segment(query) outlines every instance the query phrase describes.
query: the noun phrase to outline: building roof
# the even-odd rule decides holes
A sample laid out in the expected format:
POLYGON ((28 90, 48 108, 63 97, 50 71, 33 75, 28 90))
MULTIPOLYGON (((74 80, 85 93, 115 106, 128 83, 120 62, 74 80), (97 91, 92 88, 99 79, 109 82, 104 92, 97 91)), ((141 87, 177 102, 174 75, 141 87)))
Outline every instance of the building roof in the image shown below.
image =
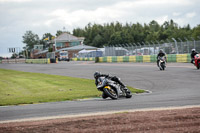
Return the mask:
POLYGON ((77 37, 70 34, 66 32, 63 33, 54 39, 53 41, 54 43, 56 38, 56 42, 70 42, 79 41, 83 41, 84 39, 84 37, 77 37))
POLYGON ((80 50, 84 50, 82 49, 89 50, 93 50, 98 48, 96 47, 85 45, 76 45, 78 46, 69 47, 60 49, 55 52, 64 51, 80 50))
POLYGON ((41 51, 37 53, 35 53, 35 55, 44 54, 42 53, 47 53, 48 51, 49 50, 45 50, 41 51))
MULTIPOLYGON (((85 45, 76 45, 78 46, 69 47, 60 49, 54 52, 64 51, 68 51, 79 50, 84 50, 82 49, 89 50, 95 50, 98 48, 96 47, 85 45)), ((44 54, 42 53, 47 53, 48 51, 49 50, 45 50, 41 51, 37 53, 35 53, 35 55, 44 54)))

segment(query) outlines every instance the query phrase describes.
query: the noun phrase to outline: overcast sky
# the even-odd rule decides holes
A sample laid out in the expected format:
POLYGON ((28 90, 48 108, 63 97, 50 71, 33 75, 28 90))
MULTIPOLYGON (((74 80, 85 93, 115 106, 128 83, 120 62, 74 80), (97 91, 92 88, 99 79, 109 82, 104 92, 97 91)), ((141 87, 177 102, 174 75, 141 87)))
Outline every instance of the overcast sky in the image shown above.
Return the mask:
POLYGON ((73 29, 78 27, 83 28, 90 22, 100 24, 119 21, 121 23, 136 23, 138 22, 142 24, 147 23, 147 25, 150 21, 155 20, 160 24, 163 24, 164 21, 168 21, 172 19, 180 26, 184 26, 188 24, 192 27, 194 27, 200 24, 200 8, 199 6, 200 0, 0 0, 0 56, 6 56, 10 55, 7 49, 13 47, 18 47, 21 49, 26 45, 22 43, 22 37, 28 29, 39 35, 40 39, 44 33, 50 33, 55 35, 57 30, 63 30, 63 26, 68 31, 72 32, 73 29))

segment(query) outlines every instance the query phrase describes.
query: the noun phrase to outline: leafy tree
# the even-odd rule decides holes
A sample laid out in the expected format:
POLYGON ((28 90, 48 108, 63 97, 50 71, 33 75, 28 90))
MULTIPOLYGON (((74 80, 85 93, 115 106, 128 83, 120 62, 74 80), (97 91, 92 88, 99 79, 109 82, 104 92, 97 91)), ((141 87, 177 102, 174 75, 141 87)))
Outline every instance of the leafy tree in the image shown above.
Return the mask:
POLYGON ((73 29, 73 35, 79 37, 83 37, 85 35, 85 31, 83 29, 79 28, 75 29, 73 29))
POLYGON ((94 38, 92 43, 93 43, 95 47, 101 47, 103 43, 103 39, 101 35, 99 34, 97 34, 94 38))
POLYGON ((36 33, 35 35, 32 31, 25 31, 27 32, 23 35, 25 36, 22 36, 23 40, 23 43, 25 43, 28 50, 29 50, 33 49, 34 45, 38 45, 40 42, 39 37, 36 33))
POLYGON ((64 32, 60 30, 58 30, 56 34, 56 36, 58 36, 62 34, 64 32))
POLYGON ((193 31, 192 36, 196 39, 200 39, 200 23, 198 26, 193 29, 193 31))
POLYGON ((50 34, 52 33, 45 33, 42 38, 42 40, 49 39, 47 40, 52 40, 53 35, 50 34))
POLYGON ((121 35, 121 32, 119 31, 114 33, 111 35, 111 36, 109 44, 110 45, 120 44, 123 43, 121 35))
POLYGON ((53 35, 50 33, 45 33, 40 41, 40 45, 41 43, 44 47, 45 49, 47 47, 50 42, 50 40, 54 39, 53 38, 53 35))
POLYGON ((149 30, 152 32, 158 32, 160 28, 160 25, 158 24, 159 23, 154 20, 152 20, 149 24, 149 30))

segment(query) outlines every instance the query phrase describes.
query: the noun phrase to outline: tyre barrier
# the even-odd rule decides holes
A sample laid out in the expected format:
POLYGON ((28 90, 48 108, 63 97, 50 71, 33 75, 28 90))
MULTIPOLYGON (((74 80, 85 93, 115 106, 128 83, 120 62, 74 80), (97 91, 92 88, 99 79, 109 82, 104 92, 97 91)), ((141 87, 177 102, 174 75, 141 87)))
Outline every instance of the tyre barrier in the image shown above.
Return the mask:
MULTIPOLYGON (((103 57, 99 57, 93 58, 95 57, 89 58, 72 58, 73 61, 87 61, 104 62, 156 62, 157 60, 157 55, 145 55, 141 56, 111 56, 103 57)), ((190 54, 168 54, 167 56, 166 54, 167 60, 167 62, 173 62, 186 63, 190 62, 191 59, 190 54)))
POLYGON ((72 58, 72 61, 95 61, 95 57, 87 57, 85 58, 72 58))
MULTIPOLYGON (((25 63, 34 64, 50 64, 51 62, 49 58, 44 58, 46 59, 26 59, 25 63)), ((53 63, 53 62, 52 61, 52 63, 53 63)))

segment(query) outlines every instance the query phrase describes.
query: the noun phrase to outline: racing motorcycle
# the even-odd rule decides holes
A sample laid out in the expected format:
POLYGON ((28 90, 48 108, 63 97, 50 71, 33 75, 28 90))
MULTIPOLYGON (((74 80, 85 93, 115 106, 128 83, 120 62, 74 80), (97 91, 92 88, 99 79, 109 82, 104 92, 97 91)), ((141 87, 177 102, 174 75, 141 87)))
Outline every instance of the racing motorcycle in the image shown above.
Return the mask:
POLYGON ((198 70, 200 67, 200 55, 198 54, 197 53, 194 57, 194 64, 198 70))
POLYGON ((107 99, 105 98, 110 97, 112 99, 119 99, 117 98, 122 97, 131 98, 132 96, 131 91, 126 87, 122 87, 121 85, 116 82, 111 80, 111 79, 104 77, 100 77, 96 80, 98 81, 97 88, 98 90, 103 92, 102 97, 102 98, 107 99))
POLYGON ((162 57, 158 57, 159 62, 158 65, 160 69, 161 70, 165 70, 166 66, 166 57, 164 56, 162 57))

